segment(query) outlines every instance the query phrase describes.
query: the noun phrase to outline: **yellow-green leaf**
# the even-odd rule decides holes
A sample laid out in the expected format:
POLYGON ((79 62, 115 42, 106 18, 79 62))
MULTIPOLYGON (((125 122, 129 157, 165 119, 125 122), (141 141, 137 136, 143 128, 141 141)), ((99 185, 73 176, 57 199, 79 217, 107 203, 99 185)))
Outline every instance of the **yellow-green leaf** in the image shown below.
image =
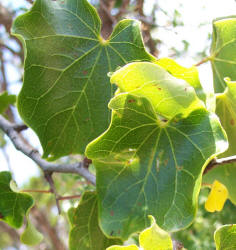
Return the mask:
POLYGON ((21 236, 20 238, 21 242, 27 245, 33 246, 39 244, 43 239, 43 235, 38 231, 37 230, 34 226, 30 221, 28 217, 27 226, 25 230, 21 236))
POLYGON ((135 245, 130 245, 128 246, 112 246, 106 249, 107 250, 139 250, 139 248, 135 245))
POLYGON ((172 240, 170 236, 167 232, 163 230, 157 225, 155 220, 153 216, 149 216, 151 220, 151 227, 147 228, 147 229, 140 233, 139 238, 140 246, 145 250, 171 250, 173 249, 172 240))
POLYGON ((236 249, 236 225, 234 224, 230 224, 232 225, 225 225, 216 230, 214 236, 216 246, 216 250, 232 250, 236 249))
POLYGON ((195 89, 196 93, 201 100, 206 101, 206 94, 205 94, 200 82, 199 75, 197 68, 198 67, 193 66, 189 68, 184 67, 175 62, 173 59, 167 58, 160 58, 156 63, 160 66, 165 69, 172 75, 177 78, 182 79, 189 83, 195 89))
MULTIPOLYGON (((218 157, 221 158, 231 156, 236 154, 236 143, 235 145, 236 139, 236 81, 232 81, 226 77, 225 82, 227 86, 224 93, 217 95, 216 100, 216 113, 220 119, 221 123, 225 130, 228 136, 229 146, 228 150, 218 157)), ((204 176, 204 182, 210 184, 217 180, 224 184, 228 190, 229 194, 229 199, 236 205, 236 187, 235 183, 236 169, 236 163, 229 163, 231 164, 226 164, 222 166, 214 168, 205 175, 204 176)))
POLYGON ((156 64, 147 62, 135 62, 127 65, 122 68, 114 73, 111 78, 111 83, 115 83, 119 88, 119 92, 129 92, 135 95, 148 98, 152 104, 153 108, 157 114, 162 116, 168 119, 170 119, 179 114, 185 117, 195 109, 203 107, 203 103, 197 96, 195 91, 193 87, 185 81, 174 77, 170 74, 164 69, 156 64))

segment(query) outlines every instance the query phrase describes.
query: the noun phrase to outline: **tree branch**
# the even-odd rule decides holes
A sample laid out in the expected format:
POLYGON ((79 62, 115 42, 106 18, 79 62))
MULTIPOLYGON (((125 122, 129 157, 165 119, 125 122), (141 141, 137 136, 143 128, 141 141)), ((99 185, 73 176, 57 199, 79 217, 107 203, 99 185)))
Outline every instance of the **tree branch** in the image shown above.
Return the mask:
POLYGON ((236 161, 236 155, 232 156, 219 159, 216 158, 209 162, 209 163, 206 167, 203 173, 203 175, 204 175, 214 168, 218 166, 220 166, 226 164, 235 163, 236 161))
MULTIPOLYGON (((51 173, 55 172, 62 173, 75 173, 80 175, 90 182, 91 184, 95 185, 96 179, 94 175, 88 171, 87 166, 91 163, 89 159, 85 158, 82 162, 71 164, 59 164, 48 162, 42 159, 38 151, 29 145, 24 142, 17 131, 18 126, 10 122, 0 115, 0 129, 2 129, 4 133, 6 133, 14 145, 16 149, 20 151, 30 158, 45 172, 51 173)), ((227 157, 219 159, 215 158, 208 164, 204 171, 203 176, 209 171, 217 166, 236 162, 236 156, 227 157)))
POLYGON ((29 145, 28 145, 21 139, 20 135, 15 129, 16 125, 10 122, 0 115, 0 129, 2 129, 4 133, 6 133, 14 145, 16 149, 20 151, 30 158, 45 172, 49 172, 70 173, 74 173, 78 174, 82 176, 95 186, 96 180, 95 176, 91 173, 84 167, 83 162, 81 162, 73 164, 59 164, 48 162, 47 161, 42 159, 41 156, 38 151, 29 145))
POLYGON ((116 20, 117 20, 125 14, 126 14, 128 6, 129 6, 130 2, 130 0, 123 0, 122 3, 122 4, 119 11, 115 16, 116 20))
POLYGON ((58 211, 59 214, 61 214, 61 210, 60 205, 58 200, 58 196, 59 197, 54 184, 54 179, 53 181, 52 174, 54 173, 50 172, 45 172, 44 175, 45 178, 49 184, 51 193, 53 193, 55 197, 56 204, 58 211))
POLYGON ((144 4, 144 0, 138 0, 137 2, 136 9, 136 13, 137 11, 139 15, 138 19, 142 22, 142 31, 145 45, 149 48, 151 54, 155 56, 156 57, 158 57, 159 52, 157 48, 156 47, 155 41, 153 39, 151 33, 151 27, 153 22, 147 21, 147 17, 145 15, 143 10, 144 4))

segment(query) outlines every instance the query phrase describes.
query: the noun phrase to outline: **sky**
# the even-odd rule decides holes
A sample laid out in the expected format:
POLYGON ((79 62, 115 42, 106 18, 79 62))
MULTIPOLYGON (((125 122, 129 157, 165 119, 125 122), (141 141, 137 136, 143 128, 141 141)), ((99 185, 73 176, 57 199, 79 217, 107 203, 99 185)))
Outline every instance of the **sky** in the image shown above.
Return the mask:
MULTIPOLYGON (((160 48, 160 57, 168 57, 170 52, 169 52, 168 48, 174 46, 180 50, 184 47, 182 40, 186 40, 189 44, 189 53, 176 61, 180 63, 184 66, 189 67, 193 64, 197 63, 200 59, 196 58, 196 53, 203 50, 207 46, 209 49, 210 43, 208 35, 212 30, 212 20, 218 17, 221 17, 236 14, 236 4, 235 0, 181 0, 157 0, 148 0, 144 10, 147 15, 150 14, 151 6, 156 3, 169 14, 167 15, 160 11, 157 12, 156 17, 160 26, 164 26, 157 29, 153 36, 163 41, 165 43, 160 48), (165 26, 169 19, 168 15, 173 15, 176 7, 181 14, 181 20, 183 21, 184 25, 173 30, 169 30, 165 26)), ((39 175, 39 168, 35 165, 33 161, 16 150, 11 143, 8 143, 6 150, 9 155, 10 164, 13 170, 15 180, 19 186, 28 181, 29 177, 39 175)), ((205 88, 211 91, 212 87, 212 76, 209 62, 199 67, 200 78, 205 88)), ((8 65, 7 70, 8 77, 12 85, 11 92, 17 94, 22 86, 18 83, 22 72, 16 72, 12 66, 8 65)), ((11 5, 17 8, 24 6, 27 7, 31 6, 24 0, 0 0, 5 5, 11 5)), ((29 137, 32 144, 42 152, 39 141, 34 132, 29 129, 25 132, 28 138, 29 137)), ((7 162, 2 153, 0 153, 0 171, 8 170, 7 162)))

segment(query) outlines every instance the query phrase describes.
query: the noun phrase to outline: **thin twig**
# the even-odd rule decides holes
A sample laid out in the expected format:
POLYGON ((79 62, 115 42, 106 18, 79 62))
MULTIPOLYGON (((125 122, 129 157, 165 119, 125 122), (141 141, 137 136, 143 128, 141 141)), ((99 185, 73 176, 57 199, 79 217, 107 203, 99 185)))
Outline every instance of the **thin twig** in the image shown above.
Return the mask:
POLYGON ((211 161, 210 162, 205 169, 203 175, 204 175, 214 168, 219 166, 232 163, 236 163, 236 155, 232 156, 219 159, 216 158, 211 161))
POLYGON ((30 193, 38 193, 51 194, 52 193, 51 190, 38 190, 24 189, 25 190, 21 190, 21 192, 30 193))
POLYGON ((13 55, 20 56, 20 53, 17 52, 13 49, 7 45, 1 42, 0 43, 0 47, 4 48, 10 51, 13 55))
POLYGON ((94 175, 87 170, 89 169, 84 168, 83 163, 83 162, 76 163, 72 164, 60 164, 48 162, 47 161, 42 159, 41 156, 38 151, 31 146, 26 144, 22 139, 19 134, 14 128, 16 125, 10 122, 0 115, 0 129, 2 129, 4 133, 6 133, 12 142, 14 144, 15 148, 23 153, 31 159, 45 172, 50 172, 71 173, 76 173, 82 176, 92 184, 95 185, 96 181, 96 179, 94 175))
POLYGON ((58 211, 59 214, 61 214, 61 210, 58 198, 59 198, 59 196, 57 192, 55 187, 53 178, 52 177, 53 172, 46 172, 45 171, 44 176, 46 180, 49 184, 51 193, 53 193, 55 197, 56 204, 58 211))
POLYGON ((143 24, 142 29, 145 45, 149 48, 151 54, 155 56, 156 57, 158 57, 159 52, 157 48, 156 47, 155 41, 153 39, 151 33, 151 27, 153 22, 149 21, 147 21, 147 17, 145 15, 143 10, 144 6, 144 0, 138 0, 137 2, 136 9, 135 9, 138 14, 139 18, 139 19, 142 23, 143 24))
MULTIPOLYGON (((51 189, 49 190, 37 190, 27 189, 23 189, 25 190, 21 190, 21 192, 26 193, 39 193, 48 194, 52 194, 52 190, 51 189)), ((81 195, 73 195, 69 196, 58 196, 57 199, 59 201, 63 200, 76 199, 81 198, 81 195)))
POLYGON ((206 57, 201 60, 201 61, 194 65, 195 67, 196 65, 196 67, 201 65, 209 61, 210 59, 210 57, 206 57))
POLYGON ((124 15, 127 11, 127 9, 130 3, 130 0, 123 0, 122 3, 121 7, 120 7, 119 11, 115 16, 116 20, 117 20, 124 15))
POLYGON ((100 0, 100 5, 103 10, 106 14, 108 18, 109 18, 112 23, 116 23, 116 21, 115 17, 112 16, 110 10, 111 12, 111 8, 106 6, 104 2, 102 1, 104 0, 100 0))
POLYGON ((18 124, 20 125, 17 124, 15 125, 14 126, 14 130, 15 130, 19 133, 24 130, 28 129, 28 126, 24 124, 18 124))
POLYGON ((71 196, 64 196, 58 197, 59 202, 60 201, 63 200, 76 199, 81 198, 81 195, 73 195, 71 196))

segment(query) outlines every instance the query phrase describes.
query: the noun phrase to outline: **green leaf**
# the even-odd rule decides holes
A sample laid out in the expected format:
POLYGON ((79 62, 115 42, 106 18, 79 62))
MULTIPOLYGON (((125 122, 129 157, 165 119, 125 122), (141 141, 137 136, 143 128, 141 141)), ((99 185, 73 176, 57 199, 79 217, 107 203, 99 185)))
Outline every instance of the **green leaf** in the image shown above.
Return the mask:
POLYGON ((102 230, 108 235, 119 236, 123 239, 127 239, 130 234, 144 229, 148 225, 147 215, 152 214, 161 228, 168 231, 175 231, 188 226, 193 220, 196 213, 197 199, 201 184, 202 171, 206 165, 213 157, 227 149, 226 137, 217 117, 203 109, 194 110, 187 118, 179 119, 174 118, 166 123, 161 122, 153 107, 147 98, 127 93, 117 95, 111 101, 109 105, 112 110, 112 123, 106 132, 87 146, 86 156, 93 160, 96 168, 97 180, 98 204, 102 230))
POLYGON ((210 58, 213 72, 214 84, 214 88, 216 93, 223 92, 226 86, 225 81, 224 83, 224 78, 227 77, 231 78, 232 80, 236 80, 236 21, 236 16, 230 16, 228 17, 220 18, 213 21, 213 37, 211 49, 211 54, 210 58))
POLYGON ((114 88, 110 86, 107 73, 113 71, 118 67, 135 60, 142 60, 151 61, 156 60, 144 50, 138 21, 130 20, 124 20, 118 23, 109 39, 105 41, 100 37, 101 22, 95 9, 85 0, 67 0, 60 3, 59 1, 37 0, 30 11, 16 19, 13 26, 13 33, 22 40, 26 48, 24 84, 18 99, 18 106, 19 112, 24 121, 37 133, 43 147, 44 152, 43 157, 50 157, 55 158, 73 153, 84 153, 85 146, 100 134, 108 127, 110 120, 110 112, 106 107, 114 92, 114 88))
POLYGON ((11 226, 15 228, 18 228, 22 226, 24 217, 27 213, 34 203, 33 199, 30 195, 17 192, 15 192, 11 189, 10 185, 11 179, 11 174, 6 171, 2 171, 4 172, 0 172, 0 219, 7 223, 11 226))
POLYGON ((68 210, 67 214, 70 225, 73 226, 75 222, 74 221, 74 214, 76 210, 76 208, 72 207, 68 210))
POLYGON ((186 116, 193 110, 197 108, 203 107, 203 103, 199 100, 193 87, 192 87, 185 81, 178 79, 174 77, 161 67, 153 63, 145 62, 134 62, 136 63, 131 63, 123 67, 119 70, 114 73, 111 78, 111 83, 116 83, 119 88, 120 92, 129 92, 140 97, 144 96, 148 98, 152 104, 155 112, 164 117, 170 119, 179 114, 186 116))
POLYGON ((225 225, 216 230, 214 236, 216 246, 216 250, 231 250, 236 249, 236 225, 234 224, 230 225, 225 225))
POLYGON ((9 94, 5 91, 6 92, 0 93, 0 114, 4 113, 10 104, 14 104, 16 100, 16 96, 14 95, 7 95, 9 94))
POLYGON ((87 250, 103 250, 111 245, 116 244, 121 244, 122 242, 117 239, 109 239, 104 235, 99 226, 98 221, 98 213, 97 200, 97 196, 95 192, 85 192, 78 206, 75 210, 71 210, 69 214, 71 225, 72 223, 72 228, 70 232, 69 241, 69 248, 72 250, 80 249, 87 250))
POLYGON ((189 68, 184 67, 175 62, 173 59, 167 58, 160 58, 156 63, 160 66, 165 69, 172 75, 177 78, 182 79, 189 83, 195 90, 198 97, 205 102, 206 100, 206 94, 205 94, 201 84, 200 82, 199 75, 197 68, 198 67, 193 66, 189 68))
POLYGON ((141 232, 139 237, 140 245, 144 250, 171 250, 173 249, 172 240, 169 234, 157 226, 156 222, 153 216, 149 216, 151 220, 151 227, 150 227, 142 232, 141 232))
POLYGON ((37 230, 32 223, 28 220, 26 229, 25 230, 21 236, 20 238, 21 242, 27 245, 33 246, 39 244, 43 239, 43 235, 39 232, 37 230))
MULTIPOLYGON (((151 226, 140 233, 139 238, 140 248, 141 249, 146 250, 172 250, 173 248, 172 241, 170 235, 159 227, 157 225, 155 220, 153 216, 148 216, 151 220, 151 226)), ((130 246, 112 246, 106 249, 109 250, 137 250, 139 249, 137 246, 133 245, 128 245, 130 246)))
MULTIPOLYGON (((228 150, 219 156, 218 158, 221 158, 234 155, 236 154, 236 143, 235 145, 236 137, 236 82, 230 81, 229 79, 225 79, 227 87, 224 93, 217 95, 216 102, 216 114, 219 116, 221 123, 225 130, 228 136, 229 146, 228 150)), ((204 177, 204 182, 208 183, 212 183, 217 180, 224 184, 227 188, 229 193, 229 197, 232 202, 236 205, 236 187, 235 183, 236 169, 236 163, 232 163, 230 164, 226 164, 222 166, 213 169, 207 173, 204 177)))

